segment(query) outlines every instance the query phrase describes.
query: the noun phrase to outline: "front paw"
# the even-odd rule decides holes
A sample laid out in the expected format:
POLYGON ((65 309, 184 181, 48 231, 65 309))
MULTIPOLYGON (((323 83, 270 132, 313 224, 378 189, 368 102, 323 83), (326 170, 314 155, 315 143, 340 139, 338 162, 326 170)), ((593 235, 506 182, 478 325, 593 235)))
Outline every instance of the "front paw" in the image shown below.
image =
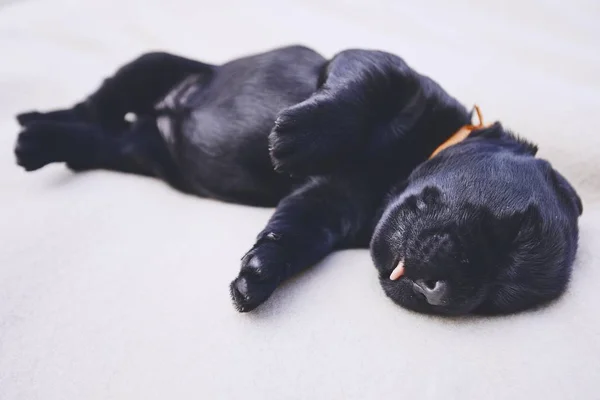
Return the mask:
POLYGON ((281 112, 275 122, 274 128, 269 136, 269 147, 271 159, 275 170, 279 172, 284 172, 294 176, 303 176, 324 174, 334 170, 342 165, 349 148, 354 144, 356 131, 351 122, 352 116, 344 115, 345 109, 329 99, 319 101, 312 98, 304 102, 289 108, 281 112))
POLYGON ((284 278, 289 268, 289 263, 286 261, 287 257, 285 250, 279 243, 268 241, 256 245, 243 257, 241 270, 238 276, 230 285, 230 292, 234 305, 238 311, 243 312, 251 311, 266 301, 284 278))

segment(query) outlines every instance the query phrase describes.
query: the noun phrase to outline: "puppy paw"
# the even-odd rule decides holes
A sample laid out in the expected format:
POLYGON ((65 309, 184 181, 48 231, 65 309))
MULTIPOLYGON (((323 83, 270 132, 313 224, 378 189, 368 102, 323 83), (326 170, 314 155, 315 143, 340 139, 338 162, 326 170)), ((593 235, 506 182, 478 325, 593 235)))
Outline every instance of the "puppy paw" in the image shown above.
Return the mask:
POLYGON ((252 249, 243 257, 241 270, 238 276, 230 285, 230 292, 234 305, 239 312, 247 312, 251 311, 266 301, 275 290, 285 275, 288 264, 286 258, 285 250, 277 243, 269 242, 265 242, 256 246, 252 249))
POLYGON ((60 132, 47 123, 41 123, 37 122, 27 126, 18 136, 15 148, 16 163, 27 171, 33 171, 39 169, 48 164, 60 160, 60 154, 59 149, 61 140, 60 136, 60 132))
POLYGON ((332 171, 341 166, 348 151, 355 141, 355 131, 349 122, 352 117, 344 116, 344 107, 339 107, 329 99, 320 100, 311 97, 311 99, 282 111, 275 122, 274 128, 269 136, 269 147, 271 159, 276 171, 287 173, 294 176, 302 176, 324 174, 332 171))
POLYGON ((70 161, 84 159, 90 155, 98 145, 99 131, 93 126, 86 124, 58 123, 45 122, 37 122, 27 125, 18 136, 14 152, 17 163, 27 171, 33 171, 39 169, 52 162, 70 161))

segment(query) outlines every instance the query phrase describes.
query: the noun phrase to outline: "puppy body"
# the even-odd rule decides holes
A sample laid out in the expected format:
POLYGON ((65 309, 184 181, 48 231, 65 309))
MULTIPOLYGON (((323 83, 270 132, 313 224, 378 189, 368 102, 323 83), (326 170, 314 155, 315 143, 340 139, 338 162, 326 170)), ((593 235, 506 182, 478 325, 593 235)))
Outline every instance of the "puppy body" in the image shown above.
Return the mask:
POLYGON ((471 119, 466 109, 430 79, 415 72, 401 59, 388 53, 360 50, 343 51, 328 62, 312 50, 293 46, 215 66, 163 53, 149 53, 122 68, 86 100, 70 109, 44 113, 26 113, 17 117, 24 129, 19 136, 16 151, 18 163, 29 171, 60 160, 74 169, 104 168, 160 177, 178 189, 203 196, 247 204, 279 207, 243 260, 240 274, 231 284, 231 295, 238 310, 247 312, 264 302, 282 281, 317 262, 336 248, 370 246, 385 292, 398 304, 423 312, 446 313, 488 312, 495 313, 516 311, 556 297, 567 283, 577 239, 577 196, 569 184, 546 163, 532 158, 531 147, 496 126, 486 134, 480 133, 426 161, 435 148, 471 119), (389 281, 386 276, 400 257, 405 258, 406 274, 399 282, 389 281), (529 279, 538 275, 542 261, 549 267, 541 279, 529 279), (135 123, 125 122, 126 113, 136 113, 135 123), (423 285, 426 280, 436 283, 437 293, 423 285))
POLYGON ((294 182, 286 175, 279 174, 274 171, 268 152, 268 137, 278 112, 304 100, 316 91, 320 72, 326 60, 313 51, 299 46, 295 46, 235 60, 218 67, 211 67, 210 71, 192 75, 174 88, 156 107, 159 112, 158 125, 167 146, 176 164, 179 177, 187 191, 200 195, 226 201, 265 206, 275 206, 280 199, 290 191, 294 182))

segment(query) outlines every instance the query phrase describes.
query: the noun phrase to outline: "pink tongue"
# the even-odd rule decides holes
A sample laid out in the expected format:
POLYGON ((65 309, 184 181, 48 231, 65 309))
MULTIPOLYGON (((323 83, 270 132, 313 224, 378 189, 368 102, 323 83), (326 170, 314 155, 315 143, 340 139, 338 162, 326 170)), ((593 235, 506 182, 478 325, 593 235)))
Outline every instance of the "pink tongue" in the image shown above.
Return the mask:
POLYGON ((400 278, 404 273, 404 265, 402 261, 400 261, 390 275, 390 279, 392 280, 396 280, 400 278))

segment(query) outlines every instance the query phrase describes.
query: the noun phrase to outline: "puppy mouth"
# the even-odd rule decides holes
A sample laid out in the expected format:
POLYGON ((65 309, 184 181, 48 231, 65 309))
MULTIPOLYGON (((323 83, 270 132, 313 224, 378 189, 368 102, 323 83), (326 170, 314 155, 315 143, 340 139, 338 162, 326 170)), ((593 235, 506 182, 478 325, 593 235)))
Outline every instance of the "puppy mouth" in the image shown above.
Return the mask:
MULTIPOLYGON (((443 306, 447 305, 447 283, 443 281, 428 281, 421 279, 416 280, 408 279, 411 284, 409 290, 411 290, 425 301, 431 306, 443 306)), ((404 260, 401 257, 394 261, 394 267, 389 276, 389 281, 397 281, 404 276, 405 270, 404 260)))
POLYGON ((389 276, 389 280, 395 281, 401 278, 404 274, 405 270, 404 265, 404 261, 400 258, 398 258, 393 264, 394 267, 389 276))

